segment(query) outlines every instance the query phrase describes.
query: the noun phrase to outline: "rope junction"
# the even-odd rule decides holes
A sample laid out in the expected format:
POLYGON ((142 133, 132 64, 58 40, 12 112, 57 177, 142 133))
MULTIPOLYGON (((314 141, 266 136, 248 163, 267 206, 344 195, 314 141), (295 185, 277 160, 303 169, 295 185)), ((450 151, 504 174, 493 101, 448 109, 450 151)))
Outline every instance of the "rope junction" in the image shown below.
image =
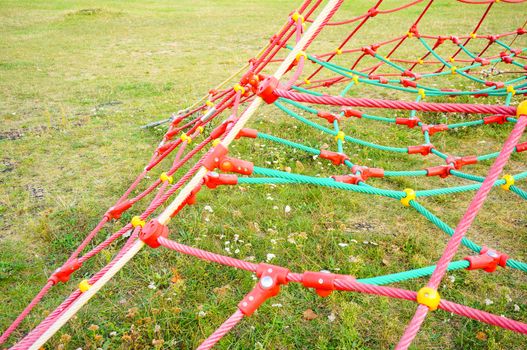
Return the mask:
MULTIPOLYGON (((479 245, 465 236, 492 188, 499 187, 527 200, 527 192, 519 186, 527 176, 527 171, 500 176, 510 156, 527 150, 527 142, 519 142, 527 124, 527 100, 513 106, 515 96, 524 96, 527 92, 527 48, 516 48, 506 42, 527 34, 524 28, 492 35, 479 34, 482 24, 499 1, 457 0, 463 4, 482 5, 484 12, 471 33, 458 36, 438 36, 422 32, 419 24, 433 6, 433 0, 416 0, 399 7, 384 9, 380 0, 364 14, 348 20, 330 21, 344 1, 331 0, 321 9, 322 1, 305 0, 259 54, 251 60, 234 85, 226 88, 224 83, 209 92, 206 98, 166 120, 170 126, 149 162, 119 200, 111 207, 64 264, 53 273, 42 289, 0 337, 0 344, 5 343, 11 334, 54 285, 67 282, 82 265, 127 233, 131 233, 125 244, 111 262, 85 281, 36 327, 11 349, 38 348, 145 245, 154 248, 163 247, 204 260, 256 273, 259 279, 255 286, 240 302, 236 310, 198 349, 209 349, 246 316, 250 316, 267 300, 279 294, 281 288, 290 283, 300 283, 324 298, 334 291, 353 291, 418 302, 417 310, 397 345, 396 349, 408 349, 429 311, 440 309, 527 335, 527 323, 489 313, 442 299, 437 289, 446 272, 464 269, 491 272, 507 267, 527 273, 527 264, 489 247, 479 245), (451 238, 436 265, 387 275, 356 279, 348 275, 310 271, 295 273, 284 267, 262 263, 257 264, 187 246, 169 238, 168 222, 188 205, 196 204, 200 190, 239 184, 252 185, 266 184, 307 185, 391 198, 422 215, 451 238), (238 138, 259 139, 291 148, 330 162, 343 172, 326 178, 298 174, 258 166, 247 160, 229 156, 229 144, 238 138), (514 125, 499 151, 490 154, 461 156, 445 153, 432 144, 433 135, 462 128, 483 126, 489 124, 514 125), (243 126, 263 101, 305 126, 320 132, 336 143, 336 150, 313 147, 243 126), (437 157, 439 164, 424 169, 398 170, 368 167, 354 162, 353 156, 344 149, 347 144, 393 153, 437 157), (366 23, 408 8, 420 8, 420 14, 406 32, 381 42, 361 47, 352 47, 353 38, 366 23), (403 147, 379 144, 353 137, 347 131, 351 118, 392 125, 422 134, 423 143, 403 147), (420 203, 419 198, 449 195, 471 191, 476 193, 456 228, 449 226, 420 203), (453 177, 466 180, 471 184, 420 190, 408 189, 394 190, 376 186, 383 179, 398 177, 453 177), (119 218, 152 193, 153 198, 141 214, 89 251, 83 252, 108 222, 119 218), (351 26, 348 36, 333 51, 317 54, 308 51, 323 28, 351 26), (415 101, 347 97, 361 83, 371 88, 411 95, 415 101), (429 113, 459 113, 476 116, 467 121, 448 124, 431 124, 426 121, 429 113), (152 171, 173 154, 172 164, 146 189, 131 197, 152 171), (385 285, 430 275, 428 283, 416 292, 385 285), (396 58, 397 51, 410 40, 424 51, 417 59, 396 58), (441 79, 457 78, 477 87, 468 90, 438 88, 436 83, 441 79), (493 162, 485 178, 464 171, 471 164, 493 162), (486 80, 505 77, 492 73, 497 65, 509 67, 514 77, 504 81, 486 80), (457 261, 452 261, 461 243, 476 254, 457 261), (456 103, 456 99, 493 101, 502 98, 503 104, 478 104, 456 103), (386 109, 393 116, 395 110, 409 111, 407 118, 377 115, 386 109), (274 75, 265 75, 263 71, 274 63, 281 64, 274 75), (473 52, 469 47, 471 42, 483 42, 483 49, 473 52), (341 87, 339 95, 330 95, 319 90, 341 87), (170 204, 154 219, 152 214, 170 200, 170 204), (452 52, 448 59, 440 55, 446 48, 452 52), (336 56, 347 65, 333 63, 336 56), (279 79, 288 72, 287 82, 279 79)), ((501 0, 509 4, 525 2, 518 0, 501 0)))

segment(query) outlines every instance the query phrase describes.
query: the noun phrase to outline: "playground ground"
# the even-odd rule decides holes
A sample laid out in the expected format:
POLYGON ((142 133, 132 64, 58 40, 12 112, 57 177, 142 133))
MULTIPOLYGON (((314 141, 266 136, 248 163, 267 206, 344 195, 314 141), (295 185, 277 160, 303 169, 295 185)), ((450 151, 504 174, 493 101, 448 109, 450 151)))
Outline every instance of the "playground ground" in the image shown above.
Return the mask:
MULTIPOLYGON (((101 1, 0 1, 0 278, 0 329, 3 331, 142 169, 164 133, 160 130, 140 130, 140 126, 188 106, 252 57, 282 24, 296 4, 281 1, 182 1, 101 1)), ((265 261, 269 253, 276 256, 271 262, 299 271, 327 269, 360 277, 370 277, 430 265, 439 259, 448 237, 414 211, 387 199, 297 185, 223 188, 201 193, 197 204, 171 223, 174 240, 223 254, 228 240, 235 257, 265 261)), ((231 314, 238 302, 255 282, 249 273, 206 263, 163 249, 145 249, 47 344, 48 349, 194 348, 231 314)), ((256 315, 246 319, 218 344, 219 349, 353 348, 384 349, 397 342, 416 307, 414 303, 351 293, 334 293, 324 300, 300 286, 292 285, 262 307, 256 315)), ((446 299, 527 322, 527 275, 518 271, 500 269, 494 274, 461 270, 447 276, 440 291, 446 299)), ((525 348, 525 336, 439 311, 428 318, 412 347, 419 349, 520 349, 525 348)), ((527 204, 511 194, 495 189, 468 235, 476 242, 496 248, 521 261, 527 261, 527 204)), ((437 145, 466 154, 495 152, 510 130, 510 124, 437 135, 437 145)), ((315 174, 323 170, 317 161, 268 144, 244 141, 235 146, 237 152, 264 166, 267 160, 276 168, 291 167, 296 173, 315 174)), ((428 22, 435 33, 469 33, 484 9, 480 5, 462 8, 454 1, 437 3, 434 20, 428 22)), ((76 282, 109 261, 119 244, 82 268, 70 283, 58 285, 23 324, 7 344, 35 325, 76 287, 76 282)), ((359 121, 354 126, 359 137, 385 144, 406 145, 421 138, 403 128, 380 131, 375 124, 359 121)), ((430 210, 455 227, 473 193, 422 200, 430 210)), ((421 157, 387 157, 385 153, 356 147, 356 158, 384 168, 423 168, 430 164, 421 157)), ((521 27, 527 4, 496 8, 483 30, 490 34, 521 27)), ((295 124, 272 108, 263 108, 250 126, 279 135, 295 124)), ((386 184, 394 188, 422 188, 461 184, 460 180, 406 178, 386 184)), ((388 35, 409 25, 416 13, 408 11, 396 14, 379 27, 388 35)), ((345 19, 368 8, 364 1, 346 3, 339 15, 345 19)), ((526 170, 525 154, 515 155, 506 169, 512 173, 526 170)), ((300 129, 297 134, 316 145, 332 140, 317 140, 320 134, 300 129)), ((122 226, 132 216, 125 214, 122 219, 109 225, 102 237, 122 226)), ((415 291, 425 283, 423 279, 398 284, 415 291)), ((483 175, 488 163, 470 168, 483 175)), ((334 48, 337 39, 319 45, 334 48)), ((471 254, 463 247, 455 258, 471 254)), ((380 34, 371 26, 364 34, 380 34)), ((334 37, 342 39, 346 31, 339 31, 334 37)))

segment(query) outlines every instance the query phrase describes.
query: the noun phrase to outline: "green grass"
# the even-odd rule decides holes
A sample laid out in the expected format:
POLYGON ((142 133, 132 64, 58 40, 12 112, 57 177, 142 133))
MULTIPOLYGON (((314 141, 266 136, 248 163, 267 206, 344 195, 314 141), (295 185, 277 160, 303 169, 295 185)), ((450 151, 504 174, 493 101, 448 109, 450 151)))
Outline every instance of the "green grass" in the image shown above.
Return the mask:
MULTIPOLYGON (((284 22, 294 4, 277 1, 91 1, 4 1, 0 2, 0 222, 0 329, 4 330, 143 168, 161 138, 163 130, 140 130, 140 126, 188 106, 256 54, 284 22)), ((185 209, 170 226, 173 240, 223 254, 228 240, 235 257, 265 261, 268 252, 277 255, 272 262, 297 271, 325 269, 364 278, 430 265, 439 259, 448 237, 416 213, 393 200, 300 185, 221 188, 200 191, 198 204, 185 209), (289 215, 283 211, 287 204, 293 209, 289 215), (203 211, 206 204, 215 212, 203 211)), ((255 284, 251 274, 207 263, 163 249, 144 249, 45 346, 49 348, 194 348, 231 314, 239 301, 255 284), (177 283, 170 282, 175 274, 181 277, 177 283)), ((415 309, 414 303, 351 293, 335 293, 324 300, 300 286, 291 284, 217 344, 220 349, 350 348, 365 349, 390 348, 397 342, 415 309), (319 316, 308 322, 301 315, 308 308, 319 316)), ((440 292, 447 299, 527 322, 527 279, 524 273, 502 268, 494 274, 458 270, 446 278, 440 292)), ((525 349, 525 336, 438 311, 429 316, 415 342, 413 348, 500 349, 525 349)), ((521 261, 527 261, 527 204, 510 193, 495 190, 468 235, 474 241, 500 250, 521 261)), ((238 140, 231 152, 253 162, 258 166, 291 170, 308 175, 341 173, 337 168, 290 149, 259 140, 238 140)), ((495 152, 512 127, 507 126, 481 127, 434 135, 434 143, 439 149, 465 155, 495 152)), ((485 7, 437 1, 421 26, 430 34, 469 34, 485 7)), ((318 148, 326 143, 335 148, 333 140, 298 123, 275 109, 265 105, 248 125, 261 131, 318 148)), ((70 283, 57 285, 7 343, 12 344, 53 310, 79 281, 106 264, 121 245, 121 240, 77 272, 70 283)), ((347 134, 376 143, 402 147, 423 142, 418 132, 357 119, 344 126, 347 134)), ((418 169, 437 164, 435 159, 387 153, 346 144, 354 162, 393 170, 418 169)), ((416 7, 394 15, 376 17, 350 45, 357 47, 404 32, 419 12, 416 7)), ((497 33, 522 26, 526 5, 497 4, 480 32, 497 33)), ((454 227, 473 193, 422 199, 420 203, 454 227)), ((370 183, 392 189, 451 186, 466 183, 456 179, 400 178, 387 180, 372 179, 370 183)), ((350 28, 332 27, 323 32, 312 48, 315 53, 334 49, 350 28)), ((366 10, 371 4, 365 1, 349 1, 336 17, 343 20, 366 10)), ((143 207, 139 206, 106 227, 97 242, 116 231, 143 207)), ((360 87, 349 92, 351 96, 396 97, 383 90, 360 87)), ((466 121, 467 116, 424 114, 423 119, 436 122, 466 121)), ((525 154, 515 155, 506 170, 512 173, 526 171, 525 154)), ((423 50, 411 45, 401 48, 399 57, 412 57, 423 50)), ((423 279, 396 284, 415 291, 427 281, 423 279)), ((469 168, 481 176, 488 168, 488 162, 469 168)), ((467 89, 474 86, 459 79, 451 83, 467 89)), ((521 36, 514 46, 526 47, 527 41, 521 36)), ((463 247, 456 260, 471 253, 463 247)), ((495 98, 477 101, 495 104, 495 98)), ((345 64, 345 54, 335 62, 345 64)), ((439 52, 448 58, 448 49, 439 52)), ((387 6, 405 3, 397 0, 387 6)), ((162 171, 154 171, 151 180, 162 171)))

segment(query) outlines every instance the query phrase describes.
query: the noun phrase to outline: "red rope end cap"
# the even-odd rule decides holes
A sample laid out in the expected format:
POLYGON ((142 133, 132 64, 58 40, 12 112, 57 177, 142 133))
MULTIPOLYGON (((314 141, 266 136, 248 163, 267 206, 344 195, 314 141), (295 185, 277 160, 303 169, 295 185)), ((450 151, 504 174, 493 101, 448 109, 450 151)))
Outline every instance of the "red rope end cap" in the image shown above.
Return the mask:
POLYGON ((348 117, 353 117, 351 116, 358 118, 362 118, 363 113, 359 111, 348 108, 345 108, 341 111, 343 111, 345 116, 348 117))
POLYGON ((429 154, 433 148, 433 145, 431 144, 424 144, 426 145, 408 146, 408 154, 417 154, 419 153, 425 156, 429 154))
POLYGON ((48 280, 53 282, 53 284, 57 284, 59 281, 64 283, 68 281, 69 280, 72 273, 79 269, 82 265, 83 264, 78 261, 78 259, 73 259, 72 261, 65 264, 61 267, 56 270, 50 277, 48 280))
POLYGON ((350 168, 355 175, 359 170, 361 172, 360 176, 361 176, 363 180, 367 180, 370 177, 375 177, 380 178, 384 177, 384 169, 380 168, 371 168, 363 166, 355 165, 350 168))
POLYGON ((478 162, 477 157, 478 156, 468 156, 460 157, 448 156, 446 160, 447 165, 448 164, 453 163, 455 169, 458 170, 462 168, 463 166, 471 164, 475 164, 478 162))
POLYGON ((141 230, 139 237, 143 242, 153 248, 156 248, 160 246, 159 241, 158 243, 158 238, 161 237, 167 238, 169 231, 167 226, 160 223, 157 219, 153 219, 146 224, 141 230))
POLYGON ((361 181, 365 181, 364 180, 361 175, 333 175, 335 176, 331 176, 331 178, 338 182, 339 182, 356 185, 361 181))
POLYGON ((236 175, 230 174, 219 174, 215 172, 209 172, 204 178, 204 185, 205 185, 209 188, 214 189, 220 185, 236 185, 238 182, 238 178, 236 175))
POLYGON ((113 219, 119 219, 122 215, 122 213, 129 209, 131 207, 132 207, 133 203, 131 200, 127 200, 123 202, 118 204, 117 204, 109 209, 105 214, 104 216, 108 218, 108 220, 113 219))
POLYGON ((490 249, 483 245, 479 255, 475 256, 468 256, 463 259, 469 261, 470 264, 467 270, 483 269, 486 272, 494 272, 498 265, 502 267, 506 267, 507 259, 508 261, 509 256, 503 253, 490 249))
POLYGON ((320 158, 327 159, 331 161, 334 165, 342 165, 346 160, 350 160, 348 156, 344 154, 332 151, 326 150, 320 150, 320 158))
POLYGON ((396 118, 396 124, 399 125, 405 125, 409 128, 413 128, 420 122, 419 118, 396 118))
POLYGON ((438 166, 430 167, 426 169, 427 173, 427 176, 438 176, 442 178, 445 178, 449 176, 451 170, 455 167, 452 165, 440 165, 438 166))
POLYGON ((242 137, 253 138, 257 138, 258 132, 256 129, 244 128, 242 128, 238 134, 237 133, 236 139, 238 139, 242 137))

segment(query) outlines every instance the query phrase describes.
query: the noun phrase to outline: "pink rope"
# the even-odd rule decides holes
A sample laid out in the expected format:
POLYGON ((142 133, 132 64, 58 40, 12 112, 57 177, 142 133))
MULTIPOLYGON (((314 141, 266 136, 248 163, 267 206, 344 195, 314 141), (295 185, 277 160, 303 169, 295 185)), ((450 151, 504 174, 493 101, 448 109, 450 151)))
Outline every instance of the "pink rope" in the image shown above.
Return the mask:
MULTIPOLYGON (((520 116, 516 124, 504 144, 500 153, 491 167, 487 176, 483 182, 456 228, 454 233, 448 243, 427 285, 432 288, 437 289, 447 269, 447 267, 458 249, 462 239, 470 227, 498 177, 502 171, 515 147, 523 133, 527 125, 527 116, 520 116)), ((428 312, 428 308, 422 305, 420 305, 396 348, 397 349, 407 349, 416 335, 428 312)))
POLYGON ((235 313, 225 321, 220 327, 199 346, 196 350, 209 350, 224 336, 233 328, 243 319, 244 315, 238 308, 235 313))
POLYGON ((194 256, 200 259, 217 263, 253 272, 256 272, 257 268, 257 264, 252 263, 245 261, 209 252, 204 250, 187 246, 165 238, 161 237, 157 239, 161 246, 165 247, 179 252, 188 255, 194 256))
POLYGON ((316 96, 277 89, 274 93, 278 96, 300 102, 305 102, 317 104, 373 108, 390 109, 415 110, 421 111, 450 112, 487 114, 493 114, 516 115, 516 107, 492 105, 466 104, 445 103, 413 102, 364 98, 349 98, 333 96, 316 96))

